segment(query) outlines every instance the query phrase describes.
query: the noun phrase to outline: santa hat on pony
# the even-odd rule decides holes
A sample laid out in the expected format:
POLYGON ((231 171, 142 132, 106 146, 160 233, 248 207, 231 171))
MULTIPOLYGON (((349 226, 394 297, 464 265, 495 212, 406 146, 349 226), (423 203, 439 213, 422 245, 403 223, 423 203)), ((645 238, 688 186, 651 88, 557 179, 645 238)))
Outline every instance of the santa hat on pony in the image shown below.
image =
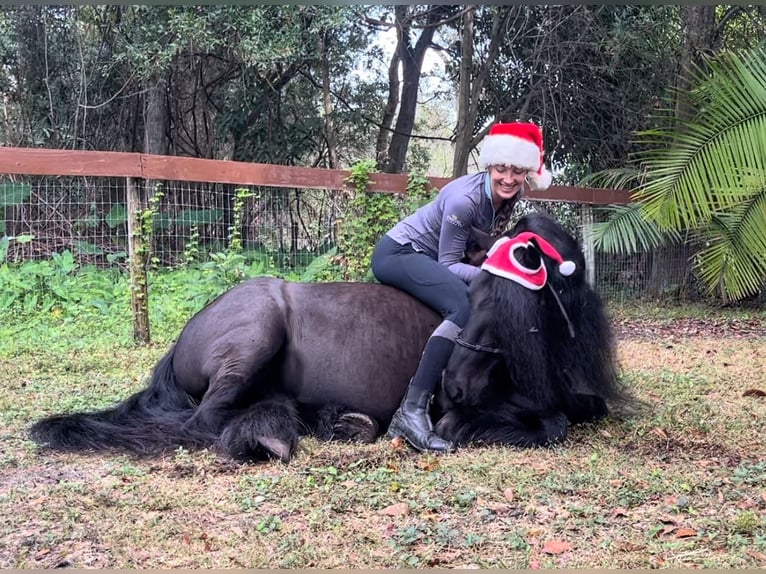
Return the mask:
POLYGON ((532 232, 523 232, 513 237, 502 237, 491 247, 481 268, 495 275, 509 279, 531 290, 540 290, 547 284, 548 271, 541 258, 536 267, 532 268, 527 267, 521 262, 523 258, 521 252, 527 249, 536 249, 554 260, 558 266, 559 273, 564 276, 570 276, 575 272, 576 266, 575 262, 564 259, 554 246, 542 237, 532 232))
POLYGON ((545 190, 551 185, 552 177, 549 171, 545 167, 544 162, 543 139, 541 129, 536 125, 531 123, 516 122, 512 123, 499 123, 492 126, 482 145, 479 157, 479 163, 481 170, 493 165, 500 165, 513 166, 528 170, 527 180, 532 188, 538 190, 545 190))

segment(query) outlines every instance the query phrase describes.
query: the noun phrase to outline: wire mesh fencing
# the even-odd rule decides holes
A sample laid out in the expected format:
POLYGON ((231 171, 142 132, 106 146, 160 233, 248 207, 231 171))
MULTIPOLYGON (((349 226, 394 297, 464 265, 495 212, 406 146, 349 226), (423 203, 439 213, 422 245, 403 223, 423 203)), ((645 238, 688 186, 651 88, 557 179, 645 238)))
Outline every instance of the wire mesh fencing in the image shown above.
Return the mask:
MULTIPOLYGON (((151 264, 160 269, 205 263, 236 246, 251 270, 299 278, 315 259, 337 248, 339 231, 348 212, 350 195, 348 191, 254 186, 204 182, 164 181, 151 182, 147 194, 155 199, 145 209, 151 209, 151 264)), ((0 260, 16 266, 26 262, 66 256, 73 266, 92 266, 102 269, 125 270, 128 262, 128 205, 125 178, 112 177, 40 176, 0 176, 0 260)), ((608 301, 623 302, 648 296, 666 299, 697 299, 705 297, 689 268, 694 246, 687 245, 656 252, 628 256, 594 253, 592 277, 597 290, 608 301)), ((592 216, 588 206, 579 203, 527 202, 525 209, 541 209, 549 212, 582 240, 584 220, 592 216)))

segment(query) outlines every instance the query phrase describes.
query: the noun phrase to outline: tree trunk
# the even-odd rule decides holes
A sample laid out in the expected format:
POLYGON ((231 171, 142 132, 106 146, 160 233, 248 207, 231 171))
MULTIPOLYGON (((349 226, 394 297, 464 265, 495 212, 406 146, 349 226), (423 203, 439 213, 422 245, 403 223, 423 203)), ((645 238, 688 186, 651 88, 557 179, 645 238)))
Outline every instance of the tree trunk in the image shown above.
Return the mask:
POLYGON ((147 82, 144 116, 144 152, 149 154, 167 155, 169 144, 167 136, 167 83, 161 72, 152 76, 147 82))
MULTIPOLYGON (((400 61, 399 50, 395 49, 391 59, 388 71, 388 98, 383 113, 376 143, 376 165, 377 169, 383 171, 388 163, 388 146, 394 117, 400 100, 399 98, 401 87, 398 70, 400 61)), ((401 30, 397 28, 397 35, 401 34, 401 30)))
POLYGON ((462 28, 460 48, 459 81, 457 98, 458 112, 456 128, 452 176, 455 178, 467 173, 468 159, 472 148, 470 144, 472 139, 476 113, 476 107, 471 105, 471 79, 473 56, 474 34, 474 19, 475 7, 467 7, 462 17, 462 28))
POLYGON ((489 77, 491 69, 498 55, 500 47, 506 38, 509 20, 514 7, 494 7, 491 38, 486 58, 482 62, 475 77, 472 77, 474 36, 473 19, 476 8, 474 5, 465 11, 463 19, 463 31, 461 37, 461 55, 458 103, 458 129, 456 135, 453 165, 453 178, 467 173, 468 161, 471 152, 481 140, 488 129, 488 126, 474 135, 475 124, 478 113, 479 100, 489 77))
POLYGON ((647 295, 654 298, 671 298, 677 300, 684 300, 689 296, 691 276, 690 265, 691 258, 694 251, 691 245, 687 243, 682 244, 672 245, 655 251, 652 255, 652 263, 646 291, 647 295))
POLYGON ((389 173, 403 173, 405 166, 405 161, 410 139, 414 128, 417 103, 422 66, 426 51, 430 47, 435 32, 442 17, 448 15, 449 6, 434 6, 430 8, 422 31, 414 47, 410 43, 411 16, 408 5, 397 5, 395 10, 397 29, 402 31, 398 35, 397 50, 402 66, 402 74, 403 78, 399 112, 388 150, 388 162, 385 171, 389 173))
POLYGON ((325 137, 328 150, 328 168, 332 169, 336 169, 338 165, 337 139, 335 135, 335 129, 333 119, 333 110, 331 96, 330 73, 325 34, 328 32, 322 31, 319 36, 319 45, 321 60, 322 92, 323 98, 325 137))
MULTIPOLYGON (((678 66, 676 88, 675 117, 679 119, 690 119, 693 113, 687 92, 690 87, 690 73, 695 66, 702 63, 701 56, 712 48, 715 31, 715 5, 684 5, 680 7, 681 27, 684 32, 678 66)), ((689 292, 691 276, 690 252, 687 245, 680 245, 657 251, 652 258, 649 284, 647 290, 650 295, 657 297, 672 295, 680 298, 689 292)))
MULTIPOLYGON (((152 234, 145 229, 140 215, 150 203, 155 184, 154 180, 145 180, 144 186, 134 185, 132 179, 128 178, 127 186, 129 219, 128 226, 129 242, 134 335, 135 342, 146 344, 150 343, 150 327, 148 311, 149 299, 147 270, 152 248, 152 234)), ((155 75, 148 81, 145 99, 144 118, 144 153, 166 155, 168 147, 168 139, 166 135, 167 104, 165 79, 160 75, 155 75)))
POLYGON ((148 304, 149 295, 146 260, 148 255, 145 248, 147 238, 143 232, 142 215, 146 205, 143 199, 142 187, 129 177, 126 181, 126 199, 128 215, 127 221, 132 317, 133 315, 133 339, 136 344, 149 344, 151 339, 148 304))
POLYGON ((688 119, 691 113, 690 106, 686 92, 690 86, 690 79, 689 75, 696 65, 701 64, 702 60, 701 56, 712 48, 715 32, 715 5, 682 5, 681 9, 681 25, 683 32, 683 37, 677 72, 677 81, 676 85, 677 91, 675 113, 676 117, 682 119, 688 119))

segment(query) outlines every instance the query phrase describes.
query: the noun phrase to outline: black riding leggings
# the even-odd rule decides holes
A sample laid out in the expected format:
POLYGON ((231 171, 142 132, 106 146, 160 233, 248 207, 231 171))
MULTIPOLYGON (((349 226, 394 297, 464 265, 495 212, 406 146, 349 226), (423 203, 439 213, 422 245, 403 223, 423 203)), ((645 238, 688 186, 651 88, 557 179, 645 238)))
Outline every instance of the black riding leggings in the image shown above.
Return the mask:
POLYGON ((376 278, 382 283, 396 287, 410 294, 441 314, 444 320, 433 332, 426 343, 420 362, 411 382, 412 385, 433 393, 440 380, 441 374, 453 350, 455 337, 467 322, 469 309, 468 300, 468 285, 444 266, 425 254, 414 250, 411 244, 401 245, 385 234, 377 244, 372 255, 372 271, 376 278))

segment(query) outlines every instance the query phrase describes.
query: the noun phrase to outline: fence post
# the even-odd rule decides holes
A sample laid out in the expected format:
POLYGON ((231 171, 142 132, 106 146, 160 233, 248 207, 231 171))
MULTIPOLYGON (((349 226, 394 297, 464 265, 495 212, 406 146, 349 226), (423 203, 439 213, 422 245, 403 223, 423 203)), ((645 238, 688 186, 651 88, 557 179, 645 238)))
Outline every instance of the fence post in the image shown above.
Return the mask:
POLYGON ((589 204, 582 204, 581 209, 583 248, 584 256, 586 264, 586 280, 594 289, 596 285, 595 254, 592 225, 593 223, 593 217, 592 206, 589 204))
POLYGON ((148 308, 148 288, 147 267, 145 257, 148 252, 146 243, 149 239, 144 232, 142 216, 146 207, 146 203, 142 197, 143 185, 136 185, 135 179, 129 176, 126 180, 127 200, 127 219, 131 300, 133 323, 133 338, 136 343, 146 344, 150 343, 150 330, 148 308))

